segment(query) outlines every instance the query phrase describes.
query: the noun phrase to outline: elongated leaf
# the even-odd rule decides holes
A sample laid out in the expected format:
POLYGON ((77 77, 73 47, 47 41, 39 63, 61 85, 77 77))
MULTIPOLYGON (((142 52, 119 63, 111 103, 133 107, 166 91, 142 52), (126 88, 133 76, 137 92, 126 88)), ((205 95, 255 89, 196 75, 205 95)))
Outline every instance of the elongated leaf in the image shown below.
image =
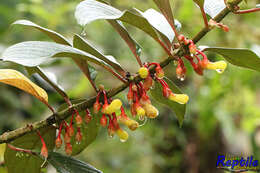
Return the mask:
POLYGON ((75 159, 74 158, 62 155, 60 153, 52 152, 51 152, 49 153, 48 162, 51 164, 56 168, 57 172, 62 173, 102 173, 102 171, 98 170, 92 166, 86 163, 79 160, 75 159))
POLYGON ((51 57, 68 57, 77 59, 78 58, 90 61, 98 65, 105 66, 109 66, 108 64, 92 55, 78 49, 60 44, 50 42, 38 41, 27 41, 29 42, 24 42, 16 44, 12 46, 5 50, 2 56, 4 61, 9 61, 17 63, 22 65, 31 67, 40 65, 41 64, 51 59, 51 57))
POLYGON ((225 9, 226 5, 225 6, 224 0, 204 0, 204 10, 207 14, 213 18, 224 9, 225 9))
POLYGON ((70 43, 65 37, 58 33, 49 29, 42 27, 28 20, 18 20, 14 22, 13 25, 22 25, 32 27, 41 31, 47 35, 57 43, 66 45, 70 45, 70 43))
POLYGON ((171 23, 171 25, 174 25, 174 21, 171 7, 169 0, 153 0, 160 10, 167 18, 169 23, 171 23))
POLYGON ((41 101, 46 104, 48 103, 48 96, 46 92, 41 88, 32 82, 25 76, 21 73, 15 70, 9 69, 0 69, 0 82, 10 85, 11 85, 20 89, 34 96, 41 101))
POLYGON ((52 73, 46 72, 38 66, 34 67, 25 67, 27 71, 29 74, 30 75, 34 74, 35 73, 36 73, 41 76, 43 80, 53 87, 57 92, 63 96, 67 96, 67 95, 62 87, 57 83, 57 79, 55 75, 52 73))
POLYGON ((111 66, 116 70, 123 74, 125 73, 121 66, 120 65, 117 61, 113 56, 106 56, 104 55, 88 42, 87 41, 87 40, 78 35, 75 35, 73 41, 73 45, 74 47, 84 51, 102 60, 111 66))
POLYGON ((193 0, 199 7, 203 8, 204 6, 204 1, 206 0, 193 0))
POLYGON ((108 21, 114 28, 119 34, 127 44, 133 53, 139 57, 141 53, 141 46, 130 36, 128 32, 124 26, 120 21, 114 20, 108 20, 108 21))
POLYGON ((77 20, 79 24, 84 26, 89 23, 96 20, 101 19, 120 20, 127 23, 132 25, 142 30, 155 39, 158 39, 158 36, 155 30, 146 19, 141 16, 132 13, 128 11, 121 12, 121 11, 113 7, 95 0, 85 0, 80 3, 77 7, 75 13, 75 17, 77 20))
MULTIPOLYGON (((41 171, 41 166, 44 161, 39 157, 32 155, 15 151, 10 149, 11 148, 6 147, 5 156, 4 154, 5 164, 6 164, 8 169, 8 173, 40 173, 41 171)), ((41 141, 35 131, 19 138, 11 142, 10 144, 16 147, 20 148, 33 150, 41 152, 40 151, 42 146, 41 141)), ((53 127, 49 127, 41 129, 40 128, 40 133, 44 140, 46 144, 49 151, 53 150, 55 145, 56 129, 53 127)))
MULTIPOLYGON (((175 114, 177 116, 180 126, 182 125, 184 118, 186 110, 186 105, 179 104, 168 99, 164 97, 163 98, 162 92, 163 94, 163 89, 160 83, 156 82, 154 88, 150 90, 151 94, 155 101, 169 107, 175 114)), ((179 94, 183 93, 181 91, 170 79, 166 78, 164 80, 166 81, 172 91, 173 92, 179 94)))
MULTIPOLYGON (((30 21, 26 20, 19 20, 13 23, 13 24, 17 25, 22 25, 32 27, 39 30, 47 35, 53 40, 57 43, 66 45, 70 46, 71 45, 70 43, 65 37, 58 33, 49 29, 42 27, 30 21)), ((85 75, 89 78, 91 78, 90 74, 89 73, 88 64, 86 60, 77 59, 73 59, 75 62, 81 69, 85 75)))
POLYGON ((234 65, 255 70, 260 72, 260 57, 254 52, 249 49, 230 48, 212 47, 204 49, 207 51, 209 51, 217 53, 221 55, 229 62, 234 65))
POLYGON ((260 4, 258 4, 257 3, 256 8, 260 8, 260 4))
MULTIPOLYGON (((80 153, 86 148, 93 142, 94 142, 98 134, 100 126, 99 120, 100 120, 101 115, 99 114, 96 115, 92 114, 92 119, 87 125, 84 120, 83 124, 81 126, 82 140, 80 143, 75 141, 76 131, 75 133, 71 140, 72 150, 72 155, 76 155, 80 153)), ((85 101, 85 99, 79 99, 77 100, 71 100, 72 104, 77 104, 81 103, 85 101)), ((60 106, 58 110, 60 111, 68 107, 66 103, 60 106)), ((79 113, 83 120, 86 114, 84 111, 79 113)), ((75 121, 73 125, 74 129, 77 129, 76 123, 75 121)), ((71 119, 71 118, 70 117, 66 120, 69 124, 71 119)), ((64 132, 61 134, 64 135, 64 132)))
MULTIPOLYGON (((170 25, 164 16, 160 13, 153 9, 149 9, 144 12, 142 12, 136 9, 142 16, 148 20, 148 22, 162 34, 165 36, 172 42, 175 36, 175 34, 170 25)), ((180 26, 180 24, 176 19, 175 21, 177 24, 177 26, 180 26)))

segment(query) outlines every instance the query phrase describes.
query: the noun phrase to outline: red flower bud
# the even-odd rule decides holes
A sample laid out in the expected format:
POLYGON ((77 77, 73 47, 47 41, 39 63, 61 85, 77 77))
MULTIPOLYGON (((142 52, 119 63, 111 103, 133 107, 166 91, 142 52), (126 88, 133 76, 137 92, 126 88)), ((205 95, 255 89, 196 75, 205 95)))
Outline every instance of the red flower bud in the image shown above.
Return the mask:
POLYGON ((86 115, 84 119, 87 124, 91 121, 92 118, 89 111, 87 109, 86 111, 86 115))
POLYGON ((81 116, 78 114, 77 113, 76 119, 75 117, 77 127, 80 127, 81 126, 83 121, 81 116))
POLYGON ((82 135, 80 129, 81 128, 78 128, 75 138, 76 141, 79 142, 82 140, 82 135))
POLYGON ((100 105, 99 101, 96 101, 93 106, 93 110, 94 114, 97 114, 99 111, 101 107, 101 103, 100 105))
POLYGON ((72 153, 72 145, 70 143, 66 143, 65 150, 66 154, 70 156, 72 153))
POLYGON ((184 41, 185 37, 184 35, 179 35, 178 38, 179 41, 184 41))
POLYGON ((107 123, 107 118, 104 113, 100 119, 100 125, 104 127, 106 127, 107 123))
POLYGON ((41 155, 45 158, 48 158, 48 150, 45 143, 42 145, 41 151, 41 155))
POLYGON ((60 136, 58 136, 55 142, 56 148, 59 149, 61 147, 62 143, 62 138, 61 140, 60 136))

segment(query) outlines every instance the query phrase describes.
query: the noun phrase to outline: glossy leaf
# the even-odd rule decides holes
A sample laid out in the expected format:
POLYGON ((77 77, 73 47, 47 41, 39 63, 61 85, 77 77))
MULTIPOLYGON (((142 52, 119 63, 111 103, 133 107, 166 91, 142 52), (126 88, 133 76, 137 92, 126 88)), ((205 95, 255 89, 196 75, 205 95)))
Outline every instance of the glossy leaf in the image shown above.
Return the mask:
POLYGON ((106 56, 104 55, 99 51, 85 39, 78 35, 75 35, 73 39, 73 46, 76 48, 84 51, 102 60, 111 66, 116 70, 123 74, 125 73, 121 66, 120 65, 117 61, 113 56, 106 56))
MULTIPOLYGON (((164 97, 163 96, 163 89, 160 83, 159 82, 155 82, 155 84, 154 88, 150 90, 150 92, 155 101, 164 105, 170 108, 175 114, 176 115, 180 125, 181 126, 183 122, 186 110, 186 105, 179 104, 168 99, 164 97)), ((166 78, 164 80, 166 81, 173 93, 181 94, 182 93, 181 91, 170 79, 166 78)))
POLYGON ((66 45, 70 45, 70 43, 65 37, 58 33, 49 29, 42 27, 28 20, 18 20, 14 22, 13 25, 22 25, 32 27, 41 31, 47 35, 57 43, 66 45))
MULTIPOLYGON (((5 156, 4 154, 5 162, 5 163, 8 169, 8 173, 40 173, 41 171, 41 165, 43 164, 44 160, 37 156, 19 152, 10 149, 10 148, 6 147, 5 156)), ((32 132, 13 141, 10 144, 16 147, 24 149, 29 149, 31 150, 40 152, 42 146, 41 141, 38 136, 36 132, 32 132)), ((54 148, 55 144, 56 130, 53 126, 45 128, 40 129, 40 133, 44 140, 47 146, 48 150, 48 151, 52 151, 54 148)))
POLYGON ((51 57, 68 57, 77 59, 78 58, 82 59, 87 60, 101 66, 109 66, 108 64, 92 55, 78 49, 68 46, 60 44, 50 42, 38 41, 26 41, 28 42, 24 42, 16 44, 10 47, 5 50, 2 56, 4 61, 9 61, 17 63, 26 66, 31 66, 29 67, 37 66, 51 59, 51 57))
MULTIPOLYGON (((143 17, 147 19, 150 24, 162 34, 165 36, 172 42, 175 36, 175 35, 170 25, 164 16, 160 13, 153 9, 149 9, 144 12, 137 10, 143 17)), ((176 23, 178 28, 182 26, 181 25, 179 21, 175 20, 176 23)))
MULTIPOLYGON (((81 126, 82 140, 80 143, 76 142, 75 138, 76 134, 76 129, 77 129, 76 125, 76 121, 73 126, 75 130, 74 137, 73 135, 71 140, 72 150, 72 155, 76 155, 80 153, 92 143, 96 138, 98 134, 100 126, 99 121, 99 120, 101 116, 100 114, 94 115, 95 114, 90 114, 92 115, 92 119, 87 125, 84 121, 83 124, 81 126)), ((80 99, 78 100, 71 100, 72 104, 77 104, 81 103, 85 101, 84 99, 80 99)), ((62 110, 68 107, 67 104, 64 104, 60 106, 58 110, 62 110)), ((79 113, 83 120, 86 114, 86 112, 84 111, 79 113)), ((71 119, 71 117, 69 117, 66 121, 69 123, 71 119)), ((63 134, 64 136, 64 133, 63 134)))
POLYGON ((79 160, 75 159, 71 157, 65 156, 59 153, 54 152, 50 152, 49 154, 48 161, 54 167, 55 167, 58 173, 102 173, 102 171, 98 170, 92 166, 86 163, 79 160))
POLYGON ((95 0, 86 0, 79 3, 79 4, 76 9, 75 13, 75 17, 80 25, 84 26, 89 23, 99 19, 122 20, 120 21, 125 22, 138 28, 145 32, 152 37, 157 40, 158 36, 155 30, 146 19, 141 16, 131 13, 133 12, 126 11, 122 12, 119 10, 115 8, 104 3, 99 2, 95 0))
POLYGON ((172 12, 171 7, 169 0, 153 0, 160 10, 166 17, 169 23, 171 23, 171 25, 174 25, 174 20, 172 12))
POLYGON ((16 87, 32 95, 41 101, 46 104, 48 103, 48 96, 46 92, 41 88, 32 82, 25 76, 21 73, 15 70, 9 69, 0 69, 0 82, 3 83, 16 87))
POLYGON ((249 49, 230 48, 213 47, 207 48, 204 50, 217 53, 221 55, 229 62, 234 65, 238 66, 255 70, 260 72, 260 58, 256 53, 249 49))
POLYGON ((122 22, 115 20, 108 20, 108 21, 114 28, 119 34, 127 44, 132 52, 138 56, 139 57, 141 53, 141 46, 131 37, 126 29, 122 23, 122 22))
POLYGON ((204 0, 204 10, 207 14, 213 18, 219 14, 224 8, 225 10, 226 4, 225 6, 224 0, 204 0))

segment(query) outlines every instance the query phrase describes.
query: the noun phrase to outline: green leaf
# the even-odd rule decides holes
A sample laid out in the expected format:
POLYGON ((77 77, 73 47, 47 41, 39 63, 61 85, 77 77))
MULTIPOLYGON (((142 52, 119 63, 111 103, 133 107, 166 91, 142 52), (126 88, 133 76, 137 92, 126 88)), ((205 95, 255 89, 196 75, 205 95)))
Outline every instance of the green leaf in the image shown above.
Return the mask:
POLYGON ((156 31, 144 17, 131 13, 133 12, 126 11, 122 12, 119 10, 113 7, 95 0, 86 0, 79 3, 80 4, 76 7, 75 16, 75 17, 80 25, 84 26, 89 23, 99 19, 120 20, 136 27, 140 29, 145 32, 156 40, 158 39, 158 35, 157 35, 156 31))
MULTIPOLYGON (((82 141, 79 143, 75 141, 76 131, 77 127, 76 126, 76 122, 74 122, 73 126, 75 130, 74 137, 73 135, 71 139, 72 151, 72 155, 76 155, 80 153, 92 143, 96 138, 98 134, 100 126, 100 123, 99 123, 101 115, 99 114, 92 114, 92 119, 87 125, 85 122, 81 125, 82 141)), ((71 101, 73 105, 81 103, 85 101, 85 99, 79 99, 77 100, 73 100, 71 101)), ((62 110, 68 107, 67 104, 64 104, 60 106, 58 110, 62 110)), ((86 112, 82 111, 84 112, 79 112, 79 113, 83 120, 86 114, 86 112)), ((67 118, 69 119, 66 119, 67 122, 70 123, 71 117, 67 118)), ((62 134, 64 135, 64 131, 62 134)))
POLYGON ((49 29, 42 27, 28 20, 18 20, 14 22, 13 25, 22 25, 32 27, 41 31, 47 35, 57 43, 67 45, 71 46, 70 45, 70 43, 65 37, 58 33, 49 29))
POLYGON ((75 159, 74 158, 62 155, 60 153, 52 152, 51 152, 49 153, 48 162, 51 164, 56 168, 57 172, 62 173, 102 173, 102 171, 98 170, 92 166, 86 163, 79 160, 75 159))
POLYGON ((124 74, 125 73, 121 66, 113 56, 106 56, 104 55, 88 42, 87 41, 87 40, 78 35, 75 35, 73 39, 73 45, 74 47, 90 54, 100 59, 105 62, 111 66, 116 70, 122 74, 124 74))
POLYGON ((257 3, 256 8, 260 8, 260 4, 258 4, 257 3))
POLYGON ((2 56, 4 61, 9 61, 14 62, 20 64, 24 66, 28 66, 30 67, 37 66, 51 59, 51 57, 68 57, 77 59, 78 58, 89 61, 101 66, 107 66, 111 67, 108 64, 101 60, 85 52, 75 48, 68 46, 60 44, 50 42, 38 41, 26 41, 28 42, 24 42, 16 44, 10 47, 5 50, 2 56))
MULTIPOLYGON (((179 104, 168 99, 164 97, 163 96, 163 89, 160 83, 158 82, 156 82, 154 88, 150 90, 150 92, 152 96, 157 102, 169 107, 175 114, 177 116, 180 126, 182 126, 186 110, 186 105, 179 104)), ((173 93, 182 94, 181 90, 169 79, 168 78, 164 78, 165 82, 166 81, 173 93)))
MULTIPOLYGON (((172 42, 175 36, 175 34, 170 25, 164 16, 160 13, 153 9, 149 9, 144 12, 142 12, 136 9, 144 18, 146 18, 149 23, 162 34, 168 38, 170 42, 172 42)), ((176 25, 179 30, 181 26, 181 25, 179 21, 175 20, 176 25)))
MULTIPOLYGON (((39 30, 47 35, 53 40, 57 43, 70 46, 71 45, 69 41, 63 36, 60 34, 56 32, 40 26, 30 21, 26 20, 19 20, 15 22, 12 24, 17 25, 22 25, 32 27, 39 30)), ((87 76, 91 74, 87 73, 89 72, 88 65, 86 61, 84 60, 78 59, 74 59, 75 62, 82 70, 87 76)))
POLYGON ((256 53, 249 49, 233 48, 228 48, 214 47, 210 47, 203 50, 207 51, 214 52, 219 54, 223 56, 227 61, 234 65, 238 66, 255 70, 260 72, 260 58, 256 53))
POLYGON ((225 6, 224 0, 204 0, 204 4, 203 8, 205 12, 206 13, 213 18, 217 16, 217 14, 219 14, 222 10, 226 8, 226 4, 225 6))
POLYGON ((204 4, 204 0, 192 0, 201 8, 203 8, 204 4))
MULTIPOLYGON (((18 152, 10 149, 11 148, 6 147, 5 156, 4 154, 5 163, 8 169, 8 173, 19 173, 17 172, 26 173, 40 173, 41 171, 41 165, 43 164, 44 160, 43 160, 39 157, 25 153, 18 152)), ((10 144, 16 147, 25 149, 29 149, 34 151, 38 151, 40 152, 42 146, 41 141, 39 137, 36 132, 32 132, 13 141, 10 144)), ((56 130, 55 128, 51 126, 52 127, 43 128, 39 131, 45 142, 49 151, 53 151, 55 144, 56 130)))
POLYGON ((171 7, 169 0, 153 0, 160 10, 168 20, 168 22, 169 22, 173 25, 174 25, 174 21, 171 7))
POLYGON ((122 23, 122 22, 115 20, 108 20, 108 21, 114 28, 124 40, 127 44, 133 53, 137 55, 139 57, 141 53, 141 46, 131 37, 126 29, 122 23))

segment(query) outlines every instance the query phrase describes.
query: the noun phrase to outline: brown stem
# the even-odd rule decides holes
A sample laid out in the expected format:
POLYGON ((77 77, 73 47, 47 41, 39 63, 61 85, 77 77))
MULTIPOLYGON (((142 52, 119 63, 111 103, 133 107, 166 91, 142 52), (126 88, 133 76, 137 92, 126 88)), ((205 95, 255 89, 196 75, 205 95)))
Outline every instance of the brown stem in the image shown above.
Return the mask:
POLYGON ((38 155, 36 153, 31 150, 26 149, 18 148, 10 144, 7 144, 8 148, 10 148, 10 149, 15 151, 22 152, 34 155, 38 155))
POLYGON ((126 83, 128 82, 124 79, 117 73, 110 68, 106 66, 101 66, 103 67, 108 71, 111 73, 117 78, 124 83, 126 83))
POLYGON ((206 28, 209 28, 207 17, 203 7, 200 7, 201 12, 203 17, 204 23, 206 28))
POLYGON ((255 12, 260 11, 260 8, 251 8, 253 9, 241 10, 235 11, 232 13, 239 14, 243 14, 255 12))
MULTIPOLYGON (((0 136, 0 144, 2 143, 6 143, 14 140, 33 131, 37 130, 41 128, 49 126, 55 123, 58 123, 69 117, 73 113, 73 109, 66 108, 65 109, 51 115, 46 119, 32 124, 31 128, 25 127, 20 128, 12 131, 6 132, 0 136)), ((73 105, 72 108, 76 109, 79 111, 83 111, 87 109, 92 107, 96 100, 96 96, 91 98, 78 104, 73 105)), ((129 83, 124 83, 118 87, 113 89, 109 92, 108 93, 108 98, 112 97, 116 95, 125 89, 129 86, 129 83)), ((170 57, 160 63, 160 65, 162 68, 168 65, 173 59, 172 57, 184 56, 183 55, 184 52, 180 49, 170 57)), ((193 39, 194 43, 198 42, 198 41, 206 35, 209 30, 208 28, 203 28, 193 39)), ((218 14, 214 19, 215 21, 219 22, 231 11, 227 8, 226 8, 218 14)), ((141 78, 138 76, 133 79, 137 82, 142 80, 141 79, 141 78)), ((154 73, 155 71, 155 67, 150 68, 150 73, 154 73)), ((236 0, 235 3, 237 4, 241 2, 243 0, 236 0)))
POLYGON ((155 40, 159 43, 168 55, 169 57, 173 57, 170 51, 163 42, 159 39, 155 40))

